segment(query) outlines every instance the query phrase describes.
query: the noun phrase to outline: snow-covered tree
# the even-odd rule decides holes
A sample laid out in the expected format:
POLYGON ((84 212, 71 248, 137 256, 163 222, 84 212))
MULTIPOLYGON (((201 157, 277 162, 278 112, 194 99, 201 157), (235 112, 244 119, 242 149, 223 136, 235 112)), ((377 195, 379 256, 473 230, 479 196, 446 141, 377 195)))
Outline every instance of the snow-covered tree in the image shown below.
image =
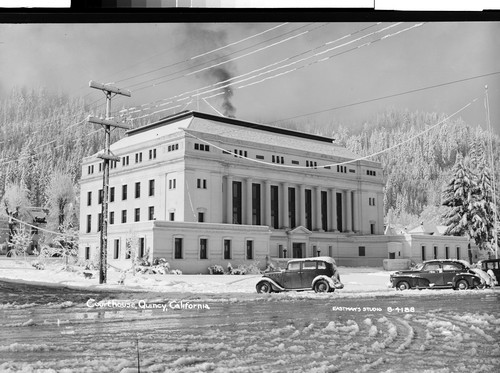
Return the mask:
POLYGON ((57 227, 71 226, 71 209, 75 201, 75 189, 70 175, 60 171, 55 171, 52 176, 48 190, 48 205, 51 217, 57 227))
POLYGON ((32 241, 32 235, 27 227, 22 223, 15 231, 12 238, 10 245, 11 249, 9 250, 9 254, 15 256, 19 256, 21 255, 25 257, 28 249, 32 241))

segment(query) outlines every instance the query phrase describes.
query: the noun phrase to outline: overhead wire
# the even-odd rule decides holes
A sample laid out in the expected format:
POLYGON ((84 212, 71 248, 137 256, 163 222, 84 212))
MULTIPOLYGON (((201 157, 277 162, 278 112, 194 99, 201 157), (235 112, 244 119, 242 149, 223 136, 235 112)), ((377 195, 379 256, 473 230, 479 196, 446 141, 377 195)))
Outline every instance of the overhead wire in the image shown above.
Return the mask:
POLYGON ((272 163, 243 156, 230 150, 224 148, 190 133, 188 129, 183 129, 186 134, 204 143, 236 157, 252 162, 274 167, 278 168, 299 169, 313 169, 330 167, 350 164, 371 158, 384 153, 388 152, 417 138, 432 130, 443 123, 455 116, 470 106, 480 98, 476 97, 459 109, 450 115, 447 116, 435 124, 416 134, 389 147, 368 155, 345 161, 342 162, 330 163, 322 165, 314 165, 314 167, 309 166, 291 165, 272 163))

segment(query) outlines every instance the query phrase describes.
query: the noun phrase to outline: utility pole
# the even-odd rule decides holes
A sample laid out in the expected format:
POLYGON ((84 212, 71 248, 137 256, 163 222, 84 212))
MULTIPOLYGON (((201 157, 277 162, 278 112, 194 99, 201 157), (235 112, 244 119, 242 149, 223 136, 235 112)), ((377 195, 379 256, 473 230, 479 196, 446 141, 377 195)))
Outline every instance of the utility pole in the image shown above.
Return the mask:
POLYGON ((107 237, 108 215, 108 200, 109 178, 109 161, 120 161, 120 157, 113 155, 110 151, 110 133, 111 127, 116 127, 128 129, 127 125, 110 120, 111 110, 111 98, 118 94, 130 97, 131 93, 126 90, 122 90, 109 84, 101 84, 90 80, 89 86, 103 91, 106 97, 106 119, 102 119, 90 116, 87 119, 88 122, 102 125, 105 131, 105 143, 104 152, 97 155, 97 157, 103 159, 103 184, 102 211, 100 243, 99 276, 99 284, 106 283, 107 277, 107 237))

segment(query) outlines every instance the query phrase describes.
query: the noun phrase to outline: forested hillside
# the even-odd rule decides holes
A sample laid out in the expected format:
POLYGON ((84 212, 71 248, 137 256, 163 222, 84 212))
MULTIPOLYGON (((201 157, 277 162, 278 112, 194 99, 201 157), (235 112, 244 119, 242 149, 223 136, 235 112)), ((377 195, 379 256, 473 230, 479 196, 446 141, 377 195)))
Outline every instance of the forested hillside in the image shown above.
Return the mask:
MULTIPOLYGON (((384 169, 386 214, 392 219, 407 220, 408 224, 423 218, 427 220, 436 216, 441 202, 442 189, 448 180, 458 152, 467 157, 473 144, 483 152, 489 135, 479 128, 472 128, 460 119, 451 119, 430 130, 428 129, 441 121, 445 116, 432 113, 415 113, 393 110, 382 113, 367 122, 361 130, 353 130, 341 125, 334 128, 329 124, 313 125, 306 121, 281 124, 287 127, 334 137, 337 143, 345 146, 361 156, 373 154, 388 148, 392 149, 370 159, 381 161, 384 169)), ((20 184, 26 191, 30 206, 46 207, 51 195, 50 185, 55 185, 53 179, 66 175, 70 177, 77 198, 80 175, 80 165, 82 158, 96 152, 102 147, 103 133, 98 127, 88 124, 84 119, 91 113, 82 98, 71 98, 63 94, 55 94, 44 90, 30 91, 18 89, 0 103, 0 201, 9 185, 20 184)), ((500 164, 500 139, 495 135, 494 140, 495 164, 500 164)), ((113 131, 112 142, 123 136, 123 131, 113 131)), ((500 179, 500 167, 494 167, 497 183, 500 179)), ((4 213, 3 205, 0 213, 4 213)))

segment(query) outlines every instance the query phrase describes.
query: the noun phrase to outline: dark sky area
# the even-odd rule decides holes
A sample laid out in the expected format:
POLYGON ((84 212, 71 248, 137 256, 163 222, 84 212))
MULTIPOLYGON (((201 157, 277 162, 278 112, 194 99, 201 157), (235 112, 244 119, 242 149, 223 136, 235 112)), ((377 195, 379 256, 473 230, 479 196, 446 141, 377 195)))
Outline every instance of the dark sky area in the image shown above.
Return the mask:
POLYGON ((470 124, 485 127, 486 115, 484 103, 485 85, 489 86, 490 117, 496 133, 500 135, 500 22, 411 22, 329 23, 319 22, 303 23, 156 23, 94 24, 0 24, 0 97, 5 98, 14 87, 41 88, 85 97, 87 102, 94 103, 94 111, 103 111, 104 95, 88 87, 89 80, 114 84, 132 92, 132 98, 114 98, 113 110, 139 108, 124 112, 130 118, 149 114, 160 109, 165 116, 183 109, 193 109, 215 114, 219 112, 245 120, 269 123, 291 118, 303 122, 329 123, 353 126, 368 122, 387 109, 434 112, 450 115, 478 97, 476 102, 457 114, 470 124), (378 100, 374 99, 475 77, 488 74, 492 75, 378 100))

